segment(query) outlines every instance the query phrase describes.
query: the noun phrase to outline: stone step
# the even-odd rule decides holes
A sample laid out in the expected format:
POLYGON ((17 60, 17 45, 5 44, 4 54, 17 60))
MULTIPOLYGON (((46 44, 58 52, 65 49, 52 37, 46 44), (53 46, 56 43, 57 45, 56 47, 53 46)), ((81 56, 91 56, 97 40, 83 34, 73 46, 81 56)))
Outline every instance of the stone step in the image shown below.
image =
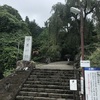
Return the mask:
POLYGON ((33 69, 33 70, 30 75, 26 81, 23 85, 21 89, 17 95, 16 98, 16 100, 74 100, 73 96, 73 92, 75 91, 70 91, 69 83, 70 79, 74 79, 74 71, 72 70, 68 70, 52 69, 33 69))
MULTIPOLYGON (((58 77, 56 78, 29 78, 26 80, 31 81, 42 81, 55 82, 67 82, 68 83, 70 79, 61 79, 58 77)), ((74 79, 73 77, 72 79, 74 79)))
POLYGON ((54 69, 33 69, 33 72, 38 72, 45 73, 43 72, 48 73, 59 73, 57 72, 64 73, 74 73, 74 70, 66 70, 54 69))
POLYGON ((49 81, 51 82, 45 81, 26 81, 25 84, 35 84, 33 85, 38 84, 45 85, 43 84, 48 85, 64 85, 68 86, 69 84, 69 82, 55 82, 49 81))
POLYGON ((43 88, 22 88, 21 91, 25 91, 29 92, 27 91, 32 92, 40 92, 53 93, 57 93, 64 94, 62 93, 67 94, 73 94, 73 91, 68 90, 64 89, 55 89, 43 88))
POLYGON ((67 79, 65 78, 70 79, 74 78, 74 75, 68 76, 70 75, 65 76, 53 75, 30 75, 30 78, 58 78, 58 77, 62 79, 67 79))
POLYGON ((58 74, 59 72, 60 76, 62 74, 67 75, 70 74, 68 75, 73 74, 74 74, 74 71, 65 71, 67 72, 59 71, 61 72, 57 71, 34 71, 30 74, 44 74, 45 72, 45 76, 47 74, 58 74))
POLYGON ((75 71, 72 69, 49 69, 43 68, 45 69, 37 68, 32 70, 39 71, 64 71, 62 72, 67 71, 75 71))
POLYGON ((74 72, 73 70, 69 71, 62 71, 50 70, 33 70, 32 73, 44 73, 45 71, 46 74, 51 73, 51 74, 56 73, 58 73, 61 74, 59 73, 64 74, 68 74, 66 73, 71 74, 75 73, 74 72))
POLYGON ((66 77, 70 77, 75 75, 73 74, 69 74, 57 73, 31 73, 31 75, 38 76, 55 76, 66 77))
POLYGON ((28 96, 18 96, 17 95, 16 100, 55 100, 55 98, 50 98, 44 97, 40 97, 28 96))
POLYGON ((73 94, 68 95, 70 94, 61 94, 53 93, 39 92, 31 92, 21 91, 20 90, 19 95, 24 96, 29 96, 40 97, 44 97, 57 98, 67 98, 65 99, 69 98, 73 99, 73 94))
MULTIPOLYGON (((53 98, 43 97, 39 97, 27 96, 18 96, 17 95, 16 100, 66 100, 66 99, 58 98, 53 98)), ((67 99, 68 100, 75 100, 73 99, 67 99)))
POLYGON ((58 89, 65 89, 69 90, 69 86, 65 86, 53 85, 40 85, 36 84, 38 85, 30 84, 24 84, 23 87, 32 88, 45 88, 58 89))

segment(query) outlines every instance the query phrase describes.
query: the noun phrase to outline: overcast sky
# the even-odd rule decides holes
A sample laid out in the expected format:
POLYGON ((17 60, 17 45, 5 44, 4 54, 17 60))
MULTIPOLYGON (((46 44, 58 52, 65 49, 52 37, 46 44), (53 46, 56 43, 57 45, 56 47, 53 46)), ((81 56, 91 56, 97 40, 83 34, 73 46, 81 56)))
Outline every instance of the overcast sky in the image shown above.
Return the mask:
POLYGON ((25 19, 26 16, 28 16, 30 20, 34 20, 35 19, 37 24, 42 27, 43 25, 44 27, 44 23, 51 15, 50 11, 51 11, 52 6, 58 2, 65 3, 65 0, 0 0, 0 5, 2 5, 6 4, 10 6, 11 6, 17 10, 18 10, 18 11, 23 19, 25 19))

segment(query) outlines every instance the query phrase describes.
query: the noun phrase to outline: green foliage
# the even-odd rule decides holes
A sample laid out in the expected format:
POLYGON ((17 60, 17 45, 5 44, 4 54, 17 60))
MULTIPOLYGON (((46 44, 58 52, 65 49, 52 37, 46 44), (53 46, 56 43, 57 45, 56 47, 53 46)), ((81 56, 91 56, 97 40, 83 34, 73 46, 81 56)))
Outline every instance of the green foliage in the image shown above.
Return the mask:
POLYGON ((57 45, 53 45, 49 47, 47 51, 47 56, 51 58, 52 61, 55 61, 60 60, 61 56, 60 51, 60 47, 57 45))
POLYGON ((20 29, 22 30, 24 28, 25 29, 27 27, 25 23, 25 22, 19 20, 14 16, 10 14, 9 13, 4 11, 5 12, 0 12, 0 32, 8 32, 8 33, 12 32, 13 33, 20 29))
MULTIPOLYGON (((70 12, 70 8, 73 6, 74 7, 76 7, 80 9, 80 5, 83 9, 84 16, 83 20, 84 22, 83 26, 84 26, 83 32, 84 30, 84 36, 85 52, 85 57, 87 54, 88 50, 90 50, 92 53, 94 49, 91 50, 89 49, 90 47, 94 42, 96 43, 98 42, 97 35, 97 31, 94 29, 96 28, 94 24, 93 19, 90 19, 87 17, 91 12, 94 13, 94 9, 97 8, 97 1, 91 0, 85 0, 81 2, 78 1, 80 0, 66 0, 66 4, 65 5, 60 3, 58 3, 52 7, 52 11, 53 11, 52 15, 49 20, 47 24, 46 22, 46 26, 49 30, 49 36, 50 40, 48 41, 52 44, 50 45, 56 45, 61 48, 59 52, 60 52, 61 56, 68 54, 73 55, 71 56, 75 57, 75 55, 81 51, 80 47, 81 47, 81 38, 80 29, 80 20, 79 15, 76 15, 70 12)), ((99 38, 99 35, 98 36, 99 38)))
POLYGON ((92 66, 99 66, 100 64, 99 58, 100 52, 100 12, 99 14, 100 7, 98 2, 94 0, 84 0, 80 3, 79 0, 66 0, 66 4, 59 3, 55 4, 52 8, 52 16, 45 22, 45 26, 44 28, 40 28, 36 22, 34 21, 36 20, 30 21, 28 17, 26 15, 25 23, 22 19, 18 11, 8 5, 0 6, 0 54, 1 52, 0 59, 0 71, 1 73, 5 71, 8 75, 9 71, 7 70, 10 70, 14 68, 18 59, 22 59, 22 54, 24 42, 24 37, 27 35, 31 35, 33 38, 33 44, 32 46, 33 50, 39 51, 39 54, 35 56, 33 54, 32 59, 39 61, 42 59, 45 59, 49 57, 52 61, 61 60, 67 54, 73 55, 73 60, 75 56, 78 52, 80 55, 80 49, 81 41, 80 36, 81 38, 80 29, 80 20, 79 15, 76 15, 70 12, 70 7, 76 7, 80 9, 80 4, 83 8, 84 16, 84 34, 85 54, 85 58, 90 59, 92 63, 92 66), (95 19, 90 19, 86 16, 92 12, 93 14, 93 18, 95 19), (93 21, 97 21, 95 25, 93 21), (19 46, 19 51, 18 49, 19 46))
POLYGON ((42 30, 37 24, 35 21, 36 20, 30 21, 29 22, 29 18, 26 16, 25 22, 26 22, 30 31, 33 38, 36 37, 34 38, 38 37, 42 30))
POLYGON ((0 50, 0 71, 1 73, 5 71, 6 70, 8 70, 16 67, 16 62, 18 59, 22 59, 22 53, 24 42, 24 40, 25 36, 30 34, 30 32, 28 28, 26 23, 23 21, 22 21, 20 16, 17 10, 16 10, 9 6, 5 5, 6 6, 0 6, 0 47, 1 45, 0 50), (19 51, 18 48, 18 44, 19 46, 19 51))
POLYGON ((42 57, 38 57, 41 59, 47 57, 47 51, 49 48, 49 38, 48 29, 43 29, 45 30, 41 33, 37 39, 38 40, 40 41, 38 41, 40 46, 39 45, 40 56, 42 57))
POLYGON ((60 54, 60 47, 57 45, 52 44, 54 43, 53 39, 51 39, 49 33, 49 29, 48 28, 44 28, 44 31, 39 35, 40 36, 36 39, 40 41, 37 42, 39 43, 39 47, 40 55, 37 56, 39 57, 34 57, 34 60, 38 60, 39 61, 40 60, 41 62, 41 59, 47 60, 45 59, 49 57, 52 61, 54 61, 59 60, 61 55, 60 54))
POLYGON ((6 69, 4 73, 4 77, 6 77, 10 75, 10 74, 14 72, 14 69, 12 68, 10 69, 6 69))
POLYGON ((33 51, 36 50, 38 50, 40 45, 40 43, 39 40, 40 42, 39 38, 38 38, 42 31, 42 28, 39 27, 35 21, 36 20, 30 21, 27 15, 25 21, 30 31, 32 37, 33 37, 32 41, 33 39, 32 45, 33 51))
POLYGON ((73 21, 71 18, 71 14, 69 5, 66 5, 59 3, 57 4, 52 7, 53 13, 49 20, 49 26, 48 24, 49 30, 49 36, 51 45, 53 45, 55 49, 55 46, 60 47, 60 51, 58 48, 57 51, 58 52, 60 53, 60 57, 63 56, 64 58, 64 55, 69 54, 73 55, 74 57, 77 52, 77 48, 79 48, 80 41, 79 26, 77 20, 73 21))
POLYGON ((96 67, 100 67, 100 48, 97 48, 93 53, 92 52, 90 57, 89 55, 89 58, 91 62, 91 66, 96 67))
POLYGON ((23 20, 22 19, 20 15, 17 10, 11 7, 12 6, 5 5, 0 7, 3 9, 1 10, 5 11, 14 16, 19 20, 23 20))

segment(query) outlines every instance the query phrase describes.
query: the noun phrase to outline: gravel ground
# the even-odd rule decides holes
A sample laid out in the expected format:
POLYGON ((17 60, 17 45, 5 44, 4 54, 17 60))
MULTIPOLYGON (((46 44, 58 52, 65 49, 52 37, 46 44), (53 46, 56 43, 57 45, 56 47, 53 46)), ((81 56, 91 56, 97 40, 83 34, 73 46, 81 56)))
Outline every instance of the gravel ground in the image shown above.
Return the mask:
POLYGON ((68 65, 68 62, 66 61, 62 61, 58 62, 54 62, 49 64, 39 64, 35 67, 37 68, 48 69, 64 69, 62 70, 66 69, 64 70, 68 69, 66 70, 72 70, 73 68, 73 66, 72 65, 68 65))

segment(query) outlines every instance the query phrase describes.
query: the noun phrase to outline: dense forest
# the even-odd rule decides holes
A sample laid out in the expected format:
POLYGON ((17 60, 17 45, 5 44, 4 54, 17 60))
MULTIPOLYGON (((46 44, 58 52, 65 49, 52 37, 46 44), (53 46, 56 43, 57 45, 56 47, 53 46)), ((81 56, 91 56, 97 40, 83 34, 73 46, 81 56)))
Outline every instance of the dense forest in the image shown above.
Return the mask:
MULTIPOLYGON (((70 12, 70 8, 72 7, 76 7, 80 9, 80 4, 79 0, 65 0, 65 4, 60 3, 60 2, 52 6, 51 11, 51 17, 46 21, 45 22, 45 27, 41 27, 35 22, 35 18, 31 22, 27 15, 25 21, 23 20, 17 10, 7 5, 0 6, 0 75, 1 73, 0 78, 4 76, 3 75, 6 71, 14 69, 16 67, 16 63, 17 61, 22 59, 24 42, 24 38, 29 35, 32 36, 33 40, 32 47, 32 60, 40 62, 44 62, 46 58, 50 57, 51 61, 66 60, 66 55, 70 55, 71 60, 75 61, 77 58, 80 59, 81 52, 81 48, 80 43, 81 45, 80 30, 80 18, 79 14, 74 14, 70 12)), ((91 63, 91 66, 100 66, 100 16, 100 2, 96 0, 84 0, 81 4, 84 14, 83 18, 84 22, 84 40, 85 60, 90 59, 91 63)))

